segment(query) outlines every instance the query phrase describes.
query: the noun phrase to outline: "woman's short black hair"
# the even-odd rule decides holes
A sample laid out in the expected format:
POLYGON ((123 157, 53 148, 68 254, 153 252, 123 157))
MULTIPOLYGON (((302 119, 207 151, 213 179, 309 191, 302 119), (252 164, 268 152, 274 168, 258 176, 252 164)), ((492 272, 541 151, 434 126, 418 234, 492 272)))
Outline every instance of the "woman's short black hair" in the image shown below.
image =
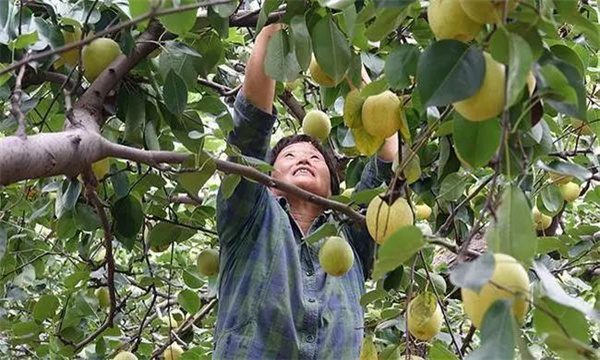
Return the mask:
POLYGON ((340 186, 339 179, 337 175, 337 161, 331 150, 324 147, 318 139, 304 134, 297 134, 282 138, 271 150, 270 164, 273 165, 279 154, 283 149, 295 143, 306 142, 314 146, 323 156, 330 173, 330 183, 332 195, 338 195, 340 191, 340 186))

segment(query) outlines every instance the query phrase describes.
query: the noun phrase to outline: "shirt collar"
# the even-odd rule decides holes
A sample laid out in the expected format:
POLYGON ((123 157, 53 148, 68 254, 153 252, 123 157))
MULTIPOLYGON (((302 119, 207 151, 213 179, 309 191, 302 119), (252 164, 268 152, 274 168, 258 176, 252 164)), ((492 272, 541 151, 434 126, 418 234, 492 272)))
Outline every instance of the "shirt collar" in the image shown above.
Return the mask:
MULTIPOLYGON (((325 209, 314 221, 314 225, 315 223, 318 227, 319 226, 328 220, 333 213, 334 212, 330 209, 325 209)), ((290 206, 288 201, 284 196, 280 196, 276 198, 276 199, 282 208, 289 214, 290 212, 290 206)))

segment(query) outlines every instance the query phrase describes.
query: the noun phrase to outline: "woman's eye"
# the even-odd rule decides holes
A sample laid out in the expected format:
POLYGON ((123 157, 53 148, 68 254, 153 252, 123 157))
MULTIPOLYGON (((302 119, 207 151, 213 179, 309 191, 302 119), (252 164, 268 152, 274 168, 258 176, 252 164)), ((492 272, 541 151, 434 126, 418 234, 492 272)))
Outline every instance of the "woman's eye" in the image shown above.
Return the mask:
POLYGON ((295 156, 291 153, 288 153, 284 156, 287 157, 292 157, 295 156))
POLYGON ((321 159, 316 155, 314 155, 310 158, 318 160, 321 159))

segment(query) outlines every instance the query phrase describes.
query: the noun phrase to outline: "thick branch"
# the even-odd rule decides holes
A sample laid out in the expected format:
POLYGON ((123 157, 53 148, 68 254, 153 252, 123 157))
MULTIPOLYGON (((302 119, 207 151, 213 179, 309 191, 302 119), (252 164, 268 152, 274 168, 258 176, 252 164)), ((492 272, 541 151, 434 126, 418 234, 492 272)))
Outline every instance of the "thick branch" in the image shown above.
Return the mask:
MULTIPOLYGON (((232 27, 255 27, 257 23, 260 11, 256 10, 257 11, 239 12, 233 14, 230 18, 229 25, 232 27)), ((278 21, 285 13, 285 11, 274 11, 268 15, 266 24, 270 24, 278 21)))

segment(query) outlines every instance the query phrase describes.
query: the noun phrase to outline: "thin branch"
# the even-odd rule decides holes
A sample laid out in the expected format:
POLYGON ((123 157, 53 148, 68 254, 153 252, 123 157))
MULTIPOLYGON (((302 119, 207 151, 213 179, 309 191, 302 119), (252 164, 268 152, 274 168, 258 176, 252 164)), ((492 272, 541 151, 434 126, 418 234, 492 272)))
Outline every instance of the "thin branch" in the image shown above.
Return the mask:
POLYGON ((20 69, 18 74, 16 78, 14 90, 11 99, 11 115, 14 117, 18 124, 16 135, 23 140, 27 140, 26 129, 26 122, 24 114, 21 108, 22 92, 22 82, 25 72, 26 65, 24 64, 20 69))
POLYGON ((90 43, 94 40, 128 27, 132 26, 149 19, 171 14, 192 10, 202 7, 206 7, 214 5, 230 3, 233 0, 212 0, 206 2, 190 4, 183 6, 153 11, 148 12, 133 19, 111 27, 96 33, 82 40, 75 42, 53 49, 41 52, 19 61, 13 63, 0 70, 0 76, 32 61, 36 61, 50 56, 56 54, 62 53, 82 46, 90 43))

